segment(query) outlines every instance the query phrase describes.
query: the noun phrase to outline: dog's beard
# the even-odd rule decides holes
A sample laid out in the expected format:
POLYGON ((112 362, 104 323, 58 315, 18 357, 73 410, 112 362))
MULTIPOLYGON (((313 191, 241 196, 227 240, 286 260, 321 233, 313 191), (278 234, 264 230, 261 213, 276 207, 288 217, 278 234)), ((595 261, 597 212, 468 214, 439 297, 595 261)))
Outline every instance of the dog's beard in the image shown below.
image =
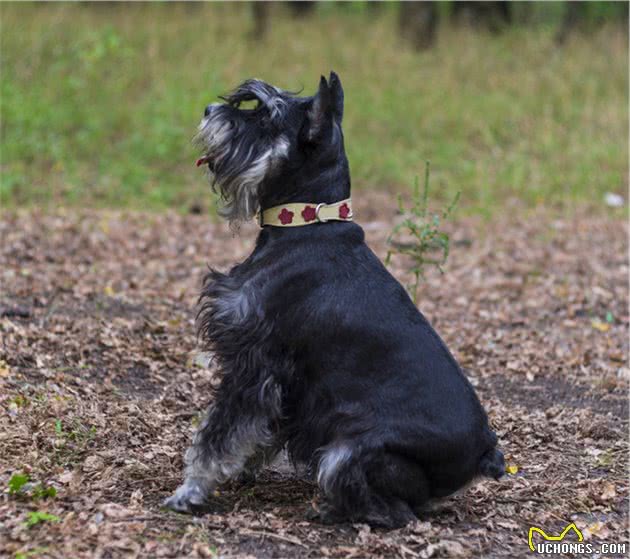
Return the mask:
POLYGON ((239 133, 237 124, 225 118, 218 112, 202 120, 195 142, 204 149, 204 155, 197 164, 207 164, 211 183, 214 190, 219 192, 223 203, 219 211, 220 215, 232 222, 246 221, 254 216, 259 207, 259 187, 268 175, 287 154, 289 145, 287 139, 281 136, 272 141, 248 137, 246 133, 239 133))

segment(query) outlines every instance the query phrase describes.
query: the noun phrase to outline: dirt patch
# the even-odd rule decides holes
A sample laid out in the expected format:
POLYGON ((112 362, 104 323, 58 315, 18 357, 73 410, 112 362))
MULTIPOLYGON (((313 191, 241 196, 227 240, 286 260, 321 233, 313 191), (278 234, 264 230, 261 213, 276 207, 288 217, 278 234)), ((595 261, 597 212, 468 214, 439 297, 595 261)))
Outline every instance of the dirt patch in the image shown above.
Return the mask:
POLYGON ((560 403, 567 407, 581 409, 588 409, 598 414, 611 415, 622 421, 627 421, 629 413, 629 404, 627 396, 617 390, 607 390, 605 386, 595 390, 587 384, 575 384, 561 379, 541 377, 530 381, 518 378, 505 378, 497 375, 487 379, 482 379, 478 388, 482 389, 489 396, 497 399, 505 404, 522 406, 527 408, 548 409, 560 403))
MULTIPOLYGON (((26 472, 34 483, 57 488, 57 497, 37 500, 32 490, 22 495, 3 494, 0 501, 0 554, 7 556, 56 557, 351 557, 528 556, 527 531, 534 524, 553 534, 574 520, 589 542, 628 542, 628 294, 627 227, 623 221, 581 214, 570 219, 542 213, 485 223, 467 218, 451 225, 453 248, 446 276, 430 275, 420 294, 420 306, 465 368, 487 408, 512 472, 499 483, 483 482, 447 500, 407 528, 387 533, 360 525, 325 526, 307 519, 317 493, 314 484, 282 462, 261 475, 255 484, 228 484, 216 497, 213 513, 194 518, 163 511, 159 504, 180 482, 183 452, 206 403, 215 370, 196 354, 194 310, 201 278, 209 265, 224 269, 249 254, 256 229, 245 226, 239 236, 201 216, 157 215, 109 212, 60 213, 53 215, 22 213, 5 216, 0 226, 0 391, 0 482, 5 489, 13 473, 26 472), (57 517, 26 527, 29 513, 40 511, 57 517)), ((389 201, 364 198, 357 206, 370 244, 384 258, 385 240, 397 213, 389 201)), ((403 261, 393 261, 394 274, 408 282, 403 261)))

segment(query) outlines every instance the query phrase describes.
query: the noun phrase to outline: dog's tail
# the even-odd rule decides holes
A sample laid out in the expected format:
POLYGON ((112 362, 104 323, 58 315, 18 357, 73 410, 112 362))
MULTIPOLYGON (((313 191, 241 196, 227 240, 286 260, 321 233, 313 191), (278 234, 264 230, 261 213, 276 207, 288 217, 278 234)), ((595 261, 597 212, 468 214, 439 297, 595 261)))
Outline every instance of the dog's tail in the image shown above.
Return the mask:
POLYGON ((505 467, 504 456, 502 452, 496 448, 492 448, 482 456, 479 465, 480 473, 484 476, 497 480, 503 476, 505 472, 505 467))

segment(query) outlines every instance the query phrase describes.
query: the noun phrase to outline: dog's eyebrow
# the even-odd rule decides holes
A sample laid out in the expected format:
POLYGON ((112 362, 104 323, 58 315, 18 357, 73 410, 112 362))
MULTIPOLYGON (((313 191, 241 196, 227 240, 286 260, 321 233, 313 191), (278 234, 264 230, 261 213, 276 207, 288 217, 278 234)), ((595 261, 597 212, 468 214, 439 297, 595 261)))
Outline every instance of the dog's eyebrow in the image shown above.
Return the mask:
POLYGON ((268 109, 272 118, 280 118, 286 105, 284 97, 287 93, 282 90, 257 79, 248 79, 227 95, 219 97, 231 105, 237 105, 241 102, 245 101, 258 100, 268 109))

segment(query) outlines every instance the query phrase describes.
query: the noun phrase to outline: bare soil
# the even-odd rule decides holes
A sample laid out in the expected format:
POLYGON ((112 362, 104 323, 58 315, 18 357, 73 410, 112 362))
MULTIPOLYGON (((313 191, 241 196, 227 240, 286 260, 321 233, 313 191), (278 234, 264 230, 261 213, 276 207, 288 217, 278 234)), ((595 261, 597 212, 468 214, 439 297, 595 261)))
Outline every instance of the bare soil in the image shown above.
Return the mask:
MULTIPOLYGON (((489 223, 466 217, 449 226, 453 247, 445 275, 429 274, 420 292, 420 306, 453 351, 477 389, 499 436, 511 472, 500 482, 484 481, 449 499, 407 528, 388 532, 357 525, 326 526, 307 520, 317 487, 281 462, 251 485, 230 484, 220 490, 213 513, 195 518, 164 511, 159 504, 181 481, 182 455, 206 402, 214 371, 197 352, 194 330, 195 303, 201 279, 208 265, 224 269, 245 257, 251 249, 256 227, 243 227, 239 236, 201 216, 94 211, 4 214, 0 224, 0 462, 0 556, 13 557, 501 557, 528 557, 527 531, 533 524, 554 535, 574 520, 588 542, 628 542, 628 232, 625 220, 580 212, 567 218, 543 211, 526 213, 515 210, 489 223), (8 493, 9 479, 17 472, 28 473, 33 484, 17 495, 8 493), (43 510, 59 518, 26 527, 27 513, 43 510), (58 489, 55 498, 35 499, 37 483, 58 489)), ((386 238, 396 217, 394 202, 385 196, 367 195, 358 200, 358 215, 370 245, 383 258, 387 250, 386 238)), ((393 261, 392 271, 407 283, 404 261, 393 261)))

